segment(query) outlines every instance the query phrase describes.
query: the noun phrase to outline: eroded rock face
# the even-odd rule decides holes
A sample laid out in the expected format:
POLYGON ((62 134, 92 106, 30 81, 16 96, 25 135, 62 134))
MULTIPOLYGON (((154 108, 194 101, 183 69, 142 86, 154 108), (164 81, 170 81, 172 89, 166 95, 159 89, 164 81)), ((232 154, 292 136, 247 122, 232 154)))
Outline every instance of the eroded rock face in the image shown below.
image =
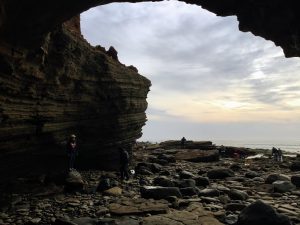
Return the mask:
MULTIPOLYGON (((300 16, 298 12, 300 8, 296 1, 272 0, 257 1, 247 0, 242 1, 236 0, 185 0, 185 2, 198 5, 220 16, 229 16, 236 15, 239 22, 239 29, 244 32, 251 32, 268 40, 272 40, 275 44, 283 48, 284 52, 287 57, 294 57, 300 55, 300 41, 298 21, 300 16)), ((53 28, 76 15, 94 6, 116 2, 111 0, 107 1, 93 0, 79 1, 81 0, 46 0, 42 2, 31 0, 25 1, 9 0, 0 0, 0 34, 7 39, 23 45, 31 46, 41 42, 45 34, 53 30, 53 28)), ((148 0, 136 1, 138 0, 129 0, 117 2, 144 2, 148 0)))
POLYGON ((118 145, 128 146, 141 136, 141 129, 146 120, 145 111, 147 107, 146 97, 150 86, 150 81, 133 70, 109 56, 104 48, 91 46, 80 36, 80 27, 78 18, 75 18, 49 33, 38 48, 29 48, 12 45, 8 43, 1 45, 0 52, 0 146, 0 153, 27 152, 32 152, 36 150, 35 154, 65 155, 64 143, 71 133, 77 133, 80 158, 90 160, 94 159, 101 167, 112 166, 117 166, 118 154, 112 150, 117 150, 118 145))

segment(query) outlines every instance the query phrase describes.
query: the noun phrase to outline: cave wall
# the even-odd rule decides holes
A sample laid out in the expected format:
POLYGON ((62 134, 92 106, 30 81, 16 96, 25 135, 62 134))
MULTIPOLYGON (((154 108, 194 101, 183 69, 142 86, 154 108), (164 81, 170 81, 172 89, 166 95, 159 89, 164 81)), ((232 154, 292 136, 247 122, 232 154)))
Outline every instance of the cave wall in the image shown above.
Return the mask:
MULTIPOLYGON (((147 105, 146 99, 149 89, 150 81, 140 75, 134 67, 127 67, 118 61, 116 51, 112 48, 108 51, 100 47, 91 47, 83 38, 80 31, 80 20, 78 14, 92 7, 110 3, 116 1, 84 0, 47 0, 43 1, 33 0, 0 0, 0 154, 0 158, 7 153, 23 153, 32 160, 34 154, 63 155, 63 144, 70 133, 77 133, 83 152, 96 160, 100 158, 107 162, 117 155, 110 149, 115 149, 118 144, 129 145, 141 135, 141 129, 146 120, 145 112, 147 105)), ((236 15, 239 22, 239 30, 246 32, 251 32, 272 41, 283 48, 286 57, 300 56, 299 19, 299 6, 296 1, 288 0, 263 0, 259 1, 247 0, 186 0, 185 2, 198 5, 220 16, 227 16, 236 15)), ((8 164, 6 158, 3 164, 0 159, 0 165, 8 164)), ((13 157, 12 166, 17 161, 13 157)), ((134 0, 125 2, 140 2, 134 0)))
POLYGON ((81 158, 88 157, 87 161, 94 159, 103 161, 109 164, 117 159, 116 148, 120 145, 129 147, 141 134, 142 127, 145 123, 146 119, 145 111, 147 107, 146 97, 151 84, 149 80, 139 74, 133 66, 127 67, 119 62, 116 55, 112 55, 100 46, 91 47, 81 35, 80 30, 80 17, 76 16, 46 35, 39 47, 31 48, 2 42, 0 50, 0 155, 16 153, 30 155, 40 155, 42 159, 55 154, 59 156, 65 155, 64 144, 71 133, 75 133, 78 137, 81 158))

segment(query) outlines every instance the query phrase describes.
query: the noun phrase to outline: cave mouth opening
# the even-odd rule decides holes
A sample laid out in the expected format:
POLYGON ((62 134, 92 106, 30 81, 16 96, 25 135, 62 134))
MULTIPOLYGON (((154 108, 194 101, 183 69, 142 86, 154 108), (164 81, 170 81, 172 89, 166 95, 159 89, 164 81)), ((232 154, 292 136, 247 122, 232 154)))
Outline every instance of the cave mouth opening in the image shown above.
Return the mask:
POLYGON ((196 140, 203 139, 227 141, 232 140, 239 140, 268 142, 298 140, 300 111, 299 92, 300 79, 297 73, 300 67, 299 60, 295 58, 285 59, 282 50, 271 42, 251 34, 238 31, 238 23, 236 17, 218 17, 198 6, 175 1, 151 3, 114 3, 93 8, 81 14, 81 27, 84 37, 93 45, 100 45, 105 47, 114 46, 122 63, 136 66, 141 74, 149 78, 152 82, 152 87, 148 99, 149 106, 147 111, 148 121, 143 131, 144 135, 141 140, 159 141, 167 139, 177 139, 182 136, 186 136, 196 140))

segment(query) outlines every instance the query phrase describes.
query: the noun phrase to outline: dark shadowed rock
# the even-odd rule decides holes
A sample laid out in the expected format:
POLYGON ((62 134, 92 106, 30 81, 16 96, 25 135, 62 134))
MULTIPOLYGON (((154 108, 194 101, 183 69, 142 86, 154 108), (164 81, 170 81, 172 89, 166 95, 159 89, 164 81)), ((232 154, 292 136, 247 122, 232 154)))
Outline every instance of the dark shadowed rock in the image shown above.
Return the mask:
POLYGON ((191 196, 198 195, 199 193, 199 189, 196 187, 187 187, 185 188, 180 188, 180 191, 183 196, 191 196))
POLYGON ((109 178, 103 177, 102 178, 101 177, 98 185, 97 190, 97 191, 101 192, 109 189, 112 188, 111 182, 109 178))
POLYGON ((68 192, 79 192, 83 191, 85 183, 80 173, 76 171, 70 171, 67 176, 66 178, 65 185, 65 191, 68 192))
POLYGON ((185 179, 183 180, 175 181, 175 185, 180 188, 193 187, 197 186, 196 185, 196 184, 195 180, 191 179, 185 179))
POLYGON ((210 188, 206 188, 202 190, 200 190, 199 195, 199 196, 212 197, 216 197, 220 196, 220 192, 216 189, 210 188))
POLYGON ((234 171, 240 171, 242 169, 241 165, 237 164, 234 164, 229 167, 229 168, 234 171))
POLYGON ((270 184, 271 184, 276 181, 290 181, 290 178, 287 176, 283 174, 271 174, 266 178, 265 183, 270 184))
POLYGON ((206 177, 198 177, 194 179, 196 183, 196 186, 207 187, 210 183, 209 179, 206 177))
POLYGON ((211 179, 223 179, 228 177, 232 177, 234 176, 234 172, 230 169, 224 168, 216 168, 218 169, 213 169, 207 172, 207 176, 211 179))
POLYGON ((149 186, 145 186, 140 188, 141 197, 144 198, 148 199, 150 198, 158 200, 159 199, 166 199, 166 198, 171 196, 182 197, 179 188, 175 187, 157 187, 149 186))
POLYGON ((228 211, 240 211, 244 209, 247 205, 242 203, 229 203, 225 205, 225 209, 228 211))
POLYGON ((300 175, 293 175, 291 178, 291 182, 297 187, 300 187, 300 175))
POLYGON ((170 187, 175 187, 175 186, 174 182, 169 179, 169 178, 162 176, 160 177, 158 177, 154 178, 153 183, 155 186, 170 187))
POLYGON ((236 225, 261 225, 259 224, 268 225, 292 225, 291 221, 290 220, 287 216, 280 214, 279 214, 270 206, 258 200, 250 205, 244 209, 243 209, 238 218, 236 225))
POLYGON ((254 171, 249 171, 245 173, 245 177, 248 178, 252 179, 256 177, 259 177, 260 175, 258 172, 254 171))
POLYGON ((246 192, 234 189, 231 189, 228 194, 229 197, 233 200, 240 200, 244 201, 244 200, 248 199, 249 196, 248 195, 246 192))
POLYGON ((184 170, 179 172, 180 179, 189 179, 194 177, 195 175, 192 173, 184 170))
POLYGON ((162 167, 162 166, 156 163, 151 163, 141 162, 143 163, 138 163, 135 169, 137 171, 138 171, 142 168, 146 168, 147 170, 153 172, 151 173, 156 173, 161 171, 162 167))
POLYGON ((296 161, 292 163, 290 167, 291 170, 294 171, 300 171, 300 161, 296 161))
POLYGON ((274 193, 275 192, 283 193, 292 191, 296 189, 296 186, 289 181, 276 181, 272 184, 274 189, 274 193))

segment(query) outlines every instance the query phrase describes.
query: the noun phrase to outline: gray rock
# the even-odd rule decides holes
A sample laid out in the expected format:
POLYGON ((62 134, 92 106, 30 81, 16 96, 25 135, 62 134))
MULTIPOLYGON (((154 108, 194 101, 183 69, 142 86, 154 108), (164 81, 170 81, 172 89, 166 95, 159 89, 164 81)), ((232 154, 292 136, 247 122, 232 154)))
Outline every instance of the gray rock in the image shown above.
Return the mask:
POLYGON ((276 181, 272 184, 274 189, 274 193, 275 192, 283 193, 292 191, 296 189, 296 186, 291 183, 292 182, 286 181, 276 181))
POLYGON ((228 194, 229 197, 233 200, 240 200, 244 201, 244 200, 248 199, 249 196, 248 195, 246 192, 234 189, 231 189, 229 193, 228 194))
POLYGON ((80 218, 77 218, 71 221, 78 225, 98 225, 98 219, 96 219, 88 217, 84 217, 80 218))
POLYGON ((256 177, 259 177, 260 175, 260 174, 254 171, 247 171, 249 172, 245 173, 245 177, 248 178, 252 179, 256 177))
POLYGON ((195 175, 190 172, 184 170, 179 173, 180 179, 189 179, 195 177, 193 176, 195 175))
POLYGON ((199 196, 212 197, 216 197, 220 196, 220 192, 216 189, 208 188, 204 188, 206 189, 200 190, 199 195, 199 196))
POLYGON ((290 178, 288 176, 281 174, 271 174, 266 178, 265 183, 270 184, 271 184, 276 181, 290 181, 290 178))
POLYGON ((171 196, 182 197, 179 188, 175 187, 157 187, 149 186, 145 186, 140 188, 141 196, 142 198, 146 198, 147 199, 152 198, 157 200, 160 199, 165 199, 171 196))
POLYGON ((234 172, 230 169, 224 168, 216 168, 218 169, 213 169, 207 172, 207 176, 211 179, 223 179, 228 177, 232 177, 234 176, 234 172))
POLYGON ((288 217, 284 215, 280 214, 279 214, 270 206, 258 200, 242 210, 238 217, 238 221, 237 221, 236 225, 254 225, 258 224, 271 225, 292 225, 292 223, 288 217))
POLYGON ((183 180, 178 181, 174 184, 178 187, 181 188, 191 187, 195 187, 196 185, 196 184, 195 180, 191 179, 185 179, 183 180))

